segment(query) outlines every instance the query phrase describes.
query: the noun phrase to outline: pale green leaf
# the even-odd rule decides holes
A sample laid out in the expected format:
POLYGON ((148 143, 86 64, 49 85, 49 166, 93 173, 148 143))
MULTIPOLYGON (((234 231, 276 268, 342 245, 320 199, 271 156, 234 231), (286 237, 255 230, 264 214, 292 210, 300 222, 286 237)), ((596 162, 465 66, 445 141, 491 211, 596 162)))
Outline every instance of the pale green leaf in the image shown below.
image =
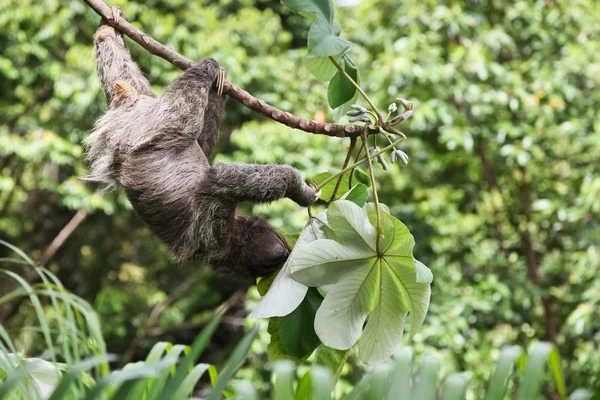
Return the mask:
POLYGON ((369 317, 365 328, 359 343, 359 354, 361 359, 367 364, 371 365, 380 363, 387 360, 400 346, 404 329, 404 322, 409 309, 404 303, 402 297, 398 295, 401 289, 397 286, 401 284, 391 269, 383 266, 383 261, 379 260, 376 267, 381 270, 381 280, 376 289, 378 289, 378 300, 375 307, 369 317))
POLYGON ((318 311, 315 320, 315 330, 320 339, 326 346, 342 350, 350 348, 357 340, 361 332, 366 317, 373 309, 377 300, 377 286, 379 282, 380 269, 372 264, 371 268, 355 268, 350 272, 346 273, 343 280, 339 282, 330 290, 318 311))

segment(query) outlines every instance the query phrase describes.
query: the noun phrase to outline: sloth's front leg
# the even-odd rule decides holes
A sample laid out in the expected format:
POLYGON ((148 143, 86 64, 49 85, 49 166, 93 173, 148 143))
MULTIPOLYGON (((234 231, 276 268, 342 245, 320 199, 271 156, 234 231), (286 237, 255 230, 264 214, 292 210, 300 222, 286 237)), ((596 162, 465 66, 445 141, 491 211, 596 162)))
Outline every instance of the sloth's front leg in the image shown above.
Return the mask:
POLYGON ((302 206, 309 206, 315 203, 319 197, 320 193, 316 192, 315 188, 305 183, 297 169, 287 165, 231 164, 215 164, 208 170, 202 183, 200 190, 203 195, 216 197, 223 201, 235 203, 246 201, 257 203, 270 202, 285 197, 289 198, 302 206))

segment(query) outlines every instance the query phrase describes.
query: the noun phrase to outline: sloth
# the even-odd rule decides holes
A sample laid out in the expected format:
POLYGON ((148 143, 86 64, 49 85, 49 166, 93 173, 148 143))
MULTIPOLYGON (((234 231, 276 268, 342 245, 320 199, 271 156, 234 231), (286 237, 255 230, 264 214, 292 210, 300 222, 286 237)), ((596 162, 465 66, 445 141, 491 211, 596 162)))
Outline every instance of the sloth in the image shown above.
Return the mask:
MULTIPOLYGON (((169 84, 159 97, 154 94, 149 83, 132 59, 122 34, 103 21, 94 35, 96 69, 109 105, 107 112, 100 117, 86 142, 86 159, 90 167, 89 180, 102 183, 108 187, 122 187, 137 214, 166 245, 177 261, 193 260, 211 265, 217 271, 240 276, 263 276, 273 271, 288 258, 289 249, 284 239, 261 217, 236 215, 236 206, 241 202, 265 203, 286 197, 305 207, 315 203, 320 193, 312 186, 304 182, 298 170, 288 165, 273 165, 209 163, 218 136, 225 99, 214 86, 223 71, 214 59, 206 58, 194 64, 169 84)), ((112 8, 114 18, 123 18, 121 9, 112 8)))

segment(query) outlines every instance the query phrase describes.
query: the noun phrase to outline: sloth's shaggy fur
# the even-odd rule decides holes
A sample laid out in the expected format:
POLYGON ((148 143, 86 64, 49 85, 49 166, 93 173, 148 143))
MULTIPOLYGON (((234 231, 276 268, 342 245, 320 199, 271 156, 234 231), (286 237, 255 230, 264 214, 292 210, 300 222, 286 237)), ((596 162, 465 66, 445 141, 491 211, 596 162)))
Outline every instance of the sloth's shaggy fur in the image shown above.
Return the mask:
POLYGON ((224 105, 224 96, 219 96, 213 86, 220 69, 216 61, 209 58, 201 60, 174 80, 160 96, 155 96, 148 82, 132 59, 122 35, 103 22, 95 36, 97 70, 110 108, 97 122, 93 132, 86 141, 87 148, 86 157, 90 165, 90 180, 102 182, 109 186, 122 186, 137 214, 166 245, 178 260, 196 260, 208 263, 222 271, 247 276, 265 275, 285 261, 289 253, 286 243, 262 218, 237 216, 235 210, 238 203, 245 201, 263 203, 287 197, 304 206, 312 205, 318 197, 313 187, 306 184, 297 170, 288 165, 222 164, 210 165, 208 160, 218 139, 220 120, 224 105))

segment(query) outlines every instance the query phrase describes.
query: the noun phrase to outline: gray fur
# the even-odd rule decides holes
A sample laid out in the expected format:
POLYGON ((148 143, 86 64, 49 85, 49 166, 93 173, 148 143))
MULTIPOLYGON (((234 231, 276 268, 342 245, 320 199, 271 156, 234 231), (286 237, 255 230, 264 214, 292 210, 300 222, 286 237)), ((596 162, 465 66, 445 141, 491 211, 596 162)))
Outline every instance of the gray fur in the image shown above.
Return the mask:
POLYGON ((318 197, 313 188, 305 183, 297 170, 288 165, 220 164, 210 165, 208 159, 218 138, 220 119, 224 105, 224 97, 217 94, 213 86, 220 68, 216 61, 209 58, 201 60, 175 79, 160 96, 155 97, 148 82, 132 60, 122 36, 108 25, 100 25, 95 38, 97 70, 110 106, 108 111, 97 121, 94 131, 86 141, 86 157, 91 166, 89 180, 102 182, 109 186, 122 186, 137 213, 169 248, 179 261, 196 260, 209 263, 220 269, 238 274, 255 276, 268 273, 285 261, 289 252, 284 240, 261 218, 236 216, 235 207, 244 201, 263 203, 287 197, 304 206, 312 205, 318 197))

